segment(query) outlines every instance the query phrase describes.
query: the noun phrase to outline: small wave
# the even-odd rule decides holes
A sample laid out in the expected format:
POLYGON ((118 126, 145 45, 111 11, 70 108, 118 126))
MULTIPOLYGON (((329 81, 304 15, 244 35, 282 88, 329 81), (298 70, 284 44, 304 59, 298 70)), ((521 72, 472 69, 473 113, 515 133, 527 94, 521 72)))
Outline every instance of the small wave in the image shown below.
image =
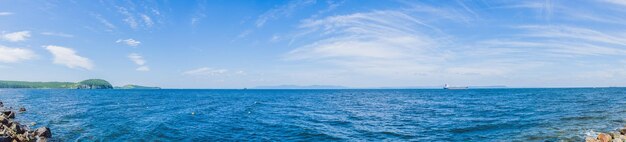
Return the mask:
POLYGON ((589 120, 603 120, 607 118, 606 116, 576 116, 572 117, 568 117, 560 118, 560 120, 567 121, 572 121, 589 120))
POLYGON ((500 128, 502 126, 499 124, 488 124, 486 125, 478 125, 467 127, 451 129, 450 132, 455 133, 465 133, 478 131, 482 131, 487 130, 500 128))

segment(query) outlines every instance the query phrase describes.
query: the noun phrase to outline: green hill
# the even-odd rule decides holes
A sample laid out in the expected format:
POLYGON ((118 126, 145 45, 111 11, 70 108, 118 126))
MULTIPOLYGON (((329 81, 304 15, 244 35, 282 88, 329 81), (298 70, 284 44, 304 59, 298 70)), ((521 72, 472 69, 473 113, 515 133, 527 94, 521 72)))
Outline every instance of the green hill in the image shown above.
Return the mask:
POLYGON ((77 87, 77 83, 67 82, 36 82, 16 81, 0 81, 0 88, 75 88, 77 87))
POLYGON ((39 82, 17 81, 0 81, 0 88, 26 88, 53 89, 51 88, 60 89, 113 89, 113 86, 108 82, 104 80, 100 79, 88 79, 90 80, 85 80, 77 83, 69 82, 39 82))
POLYGON ((113 89, 113 87, 108 81, 100 79, 87 79, 89 80, 85 80, 78 83, 77 88, 78 89, 113 89))

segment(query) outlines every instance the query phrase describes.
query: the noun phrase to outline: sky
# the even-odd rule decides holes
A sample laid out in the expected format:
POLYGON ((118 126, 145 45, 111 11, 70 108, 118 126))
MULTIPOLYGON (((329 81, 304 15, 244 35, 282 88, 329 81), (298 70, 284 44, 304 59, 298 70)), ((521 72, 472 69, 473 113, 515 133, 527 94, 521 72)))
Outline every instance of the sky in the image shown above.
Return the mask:
POLYGON ((238 88, 279 85, 334 85, 352 87, 387 87, 440 86, 447 84, 457 86, 505 85, 511 87, 579 87, 626 86, 626 0, 541 0, 535 1, 441 0, 340 0, 254 1, 244 0, 126 1, 32 0, 28 1, 0 0, 0 80, 47 81, 79 81, 92 78, 106 79, 114 85, 135 84, 168 88, 238 88))

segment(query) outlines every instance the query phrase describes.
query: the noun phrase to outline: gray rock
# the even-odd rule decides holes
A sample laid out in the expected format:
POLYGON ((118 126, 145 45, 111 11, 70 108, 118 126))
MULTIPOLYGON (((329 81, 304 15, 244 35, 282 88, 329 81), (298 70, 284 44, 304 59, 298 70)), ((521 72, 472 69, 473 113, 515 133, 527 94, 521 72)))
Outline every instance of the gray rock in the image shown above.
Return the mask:
POLYGON ((52 135, 50 129, 47 127, 41 127, 37 129, 36 129, 34 134, 36 135, 34 136, 40 137, 51 138, 52 135))

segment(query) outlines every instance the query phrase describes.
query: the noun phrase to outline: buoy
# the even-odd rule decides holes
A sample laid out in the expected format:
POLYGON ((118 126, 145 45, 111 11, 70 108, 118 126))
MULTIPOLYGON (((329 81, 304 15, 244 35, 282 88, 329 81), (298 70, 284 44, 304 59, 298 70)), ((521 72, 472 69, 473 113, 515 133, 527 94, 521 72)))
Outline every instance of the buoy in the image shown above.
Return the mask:
POLYGON ((195 112, 190 113, 193 115, 195 115, 195 112))

